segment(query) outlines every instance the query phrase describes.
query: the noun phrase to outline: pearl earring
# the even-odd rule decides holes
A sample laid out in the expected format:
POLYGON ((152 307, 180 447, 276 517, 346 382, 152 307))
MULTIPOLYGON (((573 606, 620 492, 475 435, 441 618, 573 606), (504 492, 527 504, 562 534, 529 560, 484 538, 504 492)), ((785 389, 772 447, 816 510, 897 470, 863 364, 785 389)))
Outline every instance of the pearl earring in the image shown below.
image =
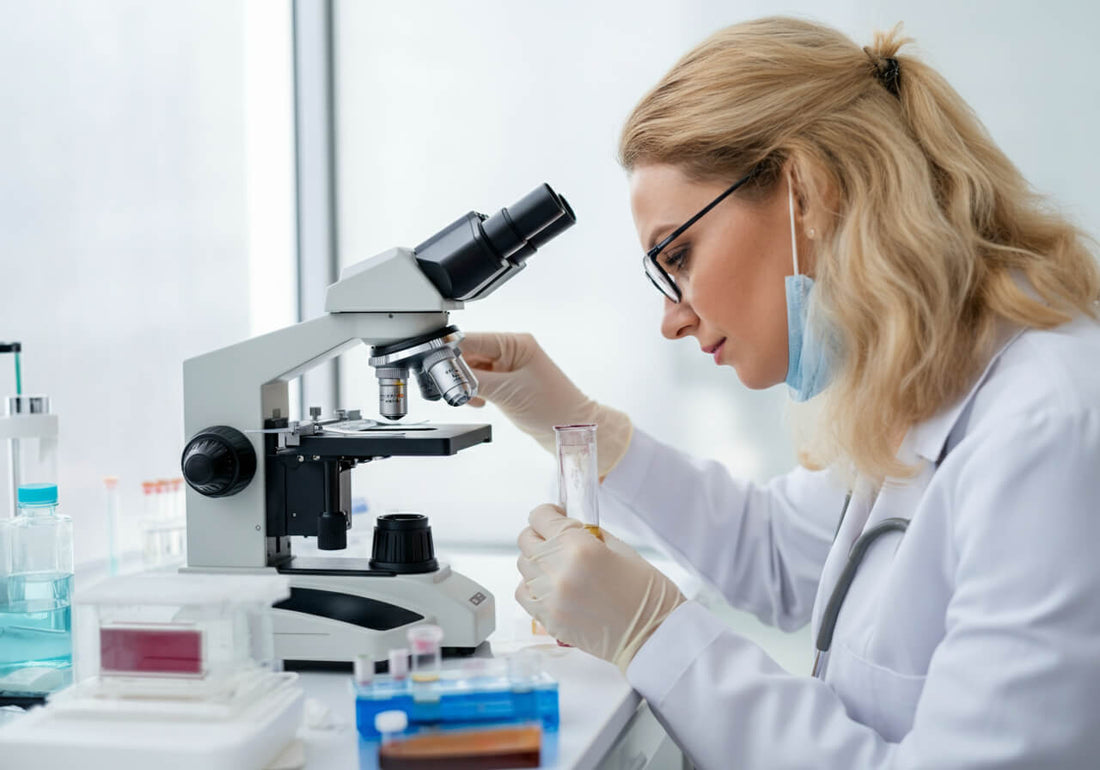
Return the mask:
POLYGON ((809 228, 807 234, 810 239, 812 239, 815 237, 816 233, 815 229, 813 227, 809 228))

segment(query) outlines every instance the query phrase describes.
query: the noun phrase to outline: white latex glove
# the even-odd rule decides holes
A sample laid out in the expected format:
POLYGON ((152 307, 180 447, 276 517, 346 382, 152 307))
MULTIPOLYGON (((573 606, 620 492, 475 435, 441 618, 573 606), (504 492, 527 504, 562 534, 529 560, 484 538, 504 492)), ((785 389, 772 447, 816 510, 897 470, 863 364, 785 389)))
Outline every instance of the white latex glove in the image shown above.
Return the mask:
POLYGON ((602 541, 584 529, 580 521, 566 517, 559 506, 546 504, 535 508, 529 515, 530 526, 521 533, 518 540, 521 553, 517 563, 523 579, 515 592, 516 600, 557 639, 617 665, 624 674, 635 654, 669 614, 685 600, 674 583, 621 540, 603 531, 602 541))
POLYGON ((530 334, 498 333, 467 333, 460 346, 464 359, 475 372, 479 383, 478 397, 468 403, 478 408, 488 401, 498 406, 513 423, 551 453, 556 452, 553 427, 558 424, 597 424, 597 454, 599 474, 601 480, 621 460, 629 444, 633 429, 630 419, 625 413, 602 405, 584 395, 554 363, 530 334))

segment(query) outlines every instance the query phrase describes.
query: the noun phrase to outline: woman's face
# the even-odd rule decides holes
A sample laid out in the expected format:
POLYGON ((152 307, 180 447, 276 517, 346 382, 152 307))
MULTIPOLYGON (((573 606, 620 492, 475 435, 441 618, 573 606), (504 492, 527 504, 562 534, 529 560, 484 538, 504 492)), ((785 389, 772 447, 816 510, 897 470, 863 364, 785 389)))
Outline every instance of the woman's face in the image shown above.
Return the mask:
MULTIPOLYGON (((785 381, 788 361, 787 315, 784 278, 794 272, 786 178, 767 199, 750 201, 738 191, 726 198, 662 251, 657 261, 676 280, 683 297, 678 304, 665 298, 661 333, 669 339, 695 336, 703 352, 714 355, 716 364, 732 366, 745 386, 759 390, 785 381)), ((654 164, 635 167, 631 176, 631 205, 636 228, 644 250, 648 250, 714 199, 732 182, 692 182, 674 165, 654 164)), ((800 257, 809 250, 799 238, 800 257)))

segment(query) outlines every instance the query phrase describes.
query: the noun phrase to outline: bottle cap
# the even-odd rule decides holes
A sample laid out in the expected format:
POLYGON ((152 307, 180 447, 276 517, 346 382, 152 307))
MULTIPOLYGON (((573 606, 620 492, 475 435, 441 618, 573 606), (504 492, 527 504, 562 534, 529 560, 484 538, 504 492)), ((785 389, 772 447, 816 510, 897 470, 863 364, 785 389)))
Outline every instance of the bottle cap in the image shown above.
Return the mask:
POLYGON ((443 630, 437 625, 422 625, 409 628, 406 635, 411 649, 415 654, 430 653, 438 649, 443 637, 443 630))
POLYGON ((375 717, 374 722, 375 728, 379 733, 388 734, 402 732, 408 727, 408 717, 405 711, 397 710, 389 710, 380 712, 375 717))
POLYGON ((30 506, 43 506, 56 505, 58 501, 58 489, 56 484, 37 483, 18 486, 17 501, 19 505, 30 506))

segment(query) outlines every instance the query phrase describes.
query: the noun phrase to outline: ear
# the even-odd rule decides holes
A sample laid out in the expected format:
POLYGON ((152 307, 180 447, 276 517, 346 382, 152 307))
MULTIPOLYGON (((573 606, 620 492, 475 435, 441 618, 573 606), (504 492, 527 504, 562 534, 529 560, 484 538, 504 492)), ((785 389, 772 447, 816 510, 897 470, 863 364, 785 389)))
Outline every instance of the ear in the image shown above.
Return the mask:
POLYGON ((838 212, 838 186, 825 169, 824 165, 812 158, 796 155, 787 160, 786 169, 790 173, 796 205, 796 217, 803 232, 815 231, 815 237, 819 238, 832 230, 838 212))

